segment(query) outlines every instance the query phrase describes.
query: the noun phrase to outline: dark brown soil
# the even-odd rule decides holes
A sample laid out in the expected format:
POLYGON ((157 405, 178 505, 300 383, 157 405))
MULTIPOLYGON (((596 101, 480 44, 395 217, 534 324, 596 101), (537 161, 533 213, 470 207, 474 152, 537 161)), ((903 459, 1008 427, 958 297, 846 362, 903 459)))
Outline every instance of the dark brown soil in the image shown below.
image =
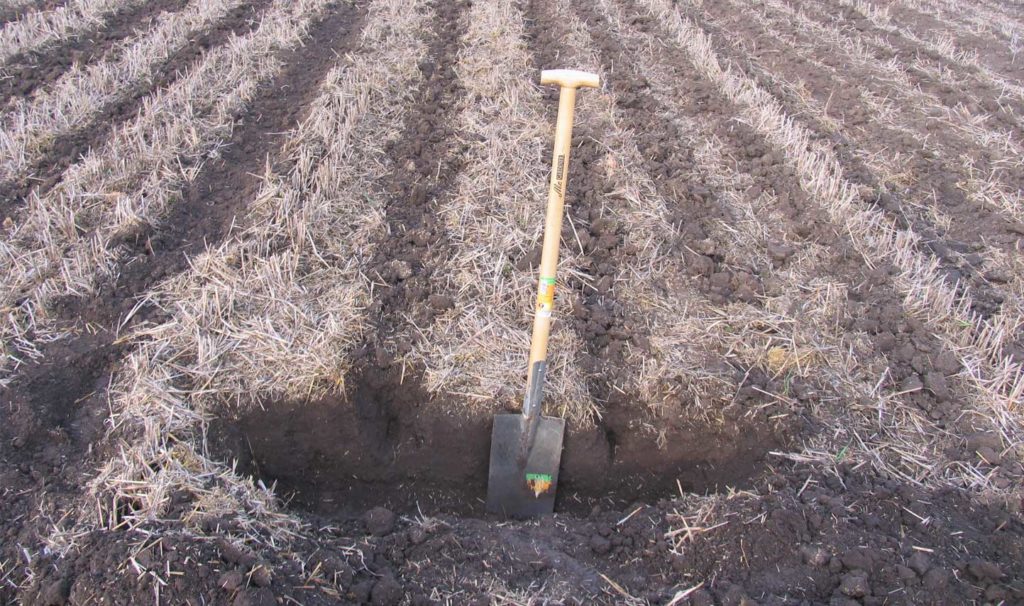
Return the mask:
POLYGON ((110 14, 102 25, 96 29, 84 32, 31 52, 12 56, 0 68, 0 106, 6 104, 9 99, 15 96, 28 96, 34 93, 38 88, 56 80, 74 63, 87 63, 103 56, 118 42, 149 28, 162 12, 179 10, 187 4, 187 0, 152 0, 147 2, 141 2, 110 14))
MULTIPOLYGON (((365 8, 346 4, 334 8, 327 17, 312 27, 306 44, 281 54, 285 69, 256 97, 217 160, 209 159, 157 233, 140 234, 136 255, 125 259, 115 281, 103 286, 93 299, 62 299, 53 311, 71 327, 76 336, 44 345, 42 361, 25 364, 10 387, 0 391, 0 450, 6 489, 23 491, 15 499, 0 502, 3 519, 13 522, 3 530, 11 537, 36 531, 33 526, 16 524, 44 498, 62 502, 75 496, 84 476, 98 465, 93 447, 101 442, 107 405, 107 389, 126 347, 116 343, 116 328, 136 303, 136 297, 185 266, 188 258, 224 237, 233 222, 245 220, 238 215, 257 190, 259 175, 269 157, 275 158, 286 133, 302 119, 323 77, 341 53, 356 45, 365 8), (24 489, 35 486, 36 494, 24 489)), ((133 318, 133 322, 158 319, 158 310, 143 307, 133 318)), ((7 540, 0 558, 8 562, 15 544, 7 540)), ((5 600, 10 587, 0 589, 0 602, 5 600)))
MULTIPOLYGON (((911 228, 924 239, 920 252, 938 259, 948 282, 972 297, 974 311, 987 318, 996 313, 1007 295, 986 277, 990 268, 983 253, 984 247, 976 238, 977 232, 994 234, 988 244, 1006 251, 1014 251, 1024 226, 1000 213, 968 200, 960 186, 968 177, 964 168, 938 156, 922 144, 926 137, 930 148, 956 150, 954 158, 969 153, 983 173, 994 170, 1011 184, 1017 183, 1017 175, 995 167, 990 153, 956 134, 933 127, 934 121, 926 116, 907 121, 906 125, 921 132, 921 138, 913 138, 894 131, 871 119, 872 112, 860 102, 858 81, 883 98, 895 92, 875 74, 848 64, 841 56, 821 52, 819 59, 850 79, 841 81, 829 73, 796 57, 794 50, 779 40, 776 31, 763 31, 756 24, 729 10, 716 7, 694 19, 716 40, 716 49, 781 100, 788 113, 797 116, 819 137, 828 141, 836 152, 847 179, 862 187, 864 202, 879 209, 901 228, 911 228), (900 167, 911 177, 911 184, 905 187, 886 186, 857 156, 863 151, 844 134, 847 130, 856 133, 871 146, 890 146, 887 142, 896 141, 911 158, 900 167), (843 132, 831 133, 814 118, 800 111, 800 103, 768 74, 780 74, 791 81, 802 81, 811 91, 817 101, 828 106, 831 113, 848 126, 843 132), (949 230, 940 229, 916 206, 923 200, 935 200, 941 211, 953 220, 949 230), (712 24, 705 17, 714 17, 718 24, 712 24)), ((795 29, 784 33, 800 38, 795 29)))
MULTIPOLYGON (((957 395, 957 386, 946 380, 959 369, 955 356, 932 335, 925 325, 905 312, 901 297, 895 290, 892 278, 896 268, 881 266, 874 270, 865 267, 858 252, 843 235, 832 232, 826 228, 827 221, 795 180, 792 170, 783 160, 784 157, 743 125, 736 125, 730 119, 737 112, 700 77, 678 73, 678 66, 685 65, 685 56, 675 56, 671 64, 678 75, 675 80, 686 85, 673 93, 680 99, 688 99, 703 119, 715 118, 717 113, 719 126, 715 132, 722 140, 735 142, 733 156, 750 158, 747 165, 740 164, 761 183, 760 188, 776 192, 783 213, 790 221, 785 240, 797 242, 808 237, 829 246, 836 254, 822 264, 822 269, 851 285, 848 315, 840 319, 847 330, 868 335, 877 353, 888 357, 891 380, 888 384, 895 392, 922 386, 930 375, 937 390, 919 389, 902 397, 917 405, 942 427, 961 416, 961 397, 957 395)), ((801 113, 776 83, 764 77, 764 72, 752 66, 747 56, 725 41, 733 38, 709 23, 700 14, 689 14, 717 46, 714 49, 766 89, 772 92, 792 116, 795 116, 820 137, 830 138, 825 129, 811 118, 801 113)), ((852 153, 851 144, 840 135, 833 142, 844 168, 854 178, 877 184, 878 180, 852 153)), ((655 21, 638 17, 636 26, 659 35, 655 21)), ((960 264, 960 258, 952 256, 952 249, 942 249, 938 241, 925 251, 949 250, 953 263, 960 264)), ((885 193, 865 204, 880 204, 894 197, 885 193)), ((980 302, 993 299, 980 296, 980 289, 971 292, 980 302)), ((734 21, 737 29, 742 31, 741 19, 734 21)), ((898 211, 891 214, 895 219, 905 216, 898 211)), ((966 254, 970 250, 964 246, 958 249, 966 254)), ((804 70, 805 79, 814 73, 804 70)), ((673 51, 665 49, 664 54, 672 56, 673 51)))
MULTIPOLYGON (((219 157, 207 159, 197 179, 156 228, 135 238, 113 281, 90 300, 62 300, 55 310, 79 335, 45 347, 43 361, 25 366, 12 386, 0 392, 0 603, 338 604, 636 603, 667 604, 680 592, 695 588, 681 604, 869 604, 1024 603, 1024 527, 1019 496, 992 503, 964 491, 920 489, 850 465, 841 451, 822 465, 794 464, 772 452, 799 451, 801 439, 832 430, 803 417, 804 407, 836 400, 834 387, 824 384, 793 385, 797 413, 772 421, 770 405, 784 387, 758 370, 717 363, 708 369, 738 388, 722 426, 696 425, 674 407, 650 413, 612 386, 630 375, 623 347, 645 348, 646 328, 603 280, 630 258, 611 185, 599 169, 608 135, 582 120, 575 131, 568 210, 584 242, 582 262, 598 287, 569 282, 577 302, 563 329, 576 330, 585 344, 591 394, 604 408, 600 425, 567 431, 556 516, 526 522, 497 519, 483 513, 491 417, 424 393, 419 370, 395 362, 415 341, 408 318, 421 326, 454 304, 433 287, 433 273, 452 251, 436 209, 453 193, 465 160, 465 135, 456 128, 457 111, 466 100, 455 69, 471 3, 436 1, 436 16, 423 36, 429 52, 419 66, 425 82, 409 95, 402 134, 386 149, 390 170, 377 185, 384 198, 388 234, 378 242, 370 265, 381 288, 369 312, 374 322, 343 392, 315 401, 268 401, 240 412, 228 406, 209 428, 211 453, 279 490, 305 525, 294 537, 246 536, 237 513, 201 519, 198 531, 181 520, 195 495, 171 494, 168 515, 135 531, 89 530, 62 556, 42 544, 53 522, 70 529, 78 514, 61 517, 99 465, 118 448, 104 440, 108 385, 124 352, 114 331, 139 297, 241 221, 266 163, 286 171, 282 135, 302 119, 326 71, 357 44, 366 3, 336 5, 301 47, 282 54, 286 67, 255 99, 219 157), (668 445, 659 450, 638 423, 655 414, 668 445)), ((659 22, 645 16, 631 0, 620 0, 631 18, 620 33, 589 5, 573 7, 596 43, 606 87, 617 96, 617 116, 636 139, 644 165, 679 226, 670 244, 685 262, 697 293, 716 305, 737 301, 755 305, 770 291, 772 267, 727 262, 716 221, 736 219, 697 166, 674 113, 699 118, 759 190, 775 193, 783 220, 771 233, 782 241, 824 243, 832 252, 819 268, 849 287, 850 305, 836 323, 888 358, 895 391, 914 381, 930 385, 905 397, 943 424, 959 423, 964 395, 944 379, 958 370, 956 360, 902 304, 887 266, 870 272, 845 236, 832 232, 786 162, 690 64, 678 49, 662 47, 657 59, 673 76, 664 91, 647 81, 632 50, 638 31, 668 40, 659 22)), ((522 0, 531 52, 537 69, 568 62, 564 27, 547 3, 522 0)), ((695 15, 724 56, 789 103, 713 25, 695 15)), ((981 448, 1002 448, 995 436, 974 435, 955 456, 971 457, 981 448)), ((991 469, 994 479, 1019 478, 1020 464, 1009 457, 991 469)), ((143 308, 132 321, 161 320, 159 310, 143 308)), ((532 269, 538 254, 512 260, 532 269)), ((755 36, 737 22, 736 36, 755 36)))
POLYGON ((719 501, 705 520, 696 515, 700 502, 693 497, 660 500, 620 507, 596 505, 585 515, 560 515, 522 524, 444 515, 428 518, 398 516, 380 507, 359 519, 328 524, 310 516, 311 526, 285 550, 237 546, 222 538, 238 531, 232 517, 209 519, 202 539, 165 531, 160 540, 135 532, 95 532, 80 538, 79 548, 64 560, 41 555, 31 566, 36 579, 21 596, 27 603, 91 603, 94 599, 122 603, 152 599, 157 592, 164 603, 305 604, 431 604, 436 603, 485 604, 502 595, 542 595, 560 604, 625 603, 626 595, 654 604, 666 604, 679 592, 696 587, 689 604, 887 604, 1018 603, 1024 599, 1022 526, 1016 510, 981 504, 958 492, 927 492, 865 475, 840 465, 838 474, 823 476, 810 469, 782 466, 751 494, 719 501), (695 530, 687 541, 682 515, 695 530))
POLYGON ((431 276, 452 253, 437 209, 453 192, 453 185, 464 163, 465 145, 454 124, 465 94, 455 70, 468 2, 435 2, 434 19, 424 37, 429 51, 419 65, 423 80, 404 119, 403 132, 386 150, 390 171, 377 186, 386 199, 385 216, 388 226, 387 233, 376 245, 369 272, 385 285, 369 311, 376 328, 361 352, 371 373, 395 371, 397 357, 407 354, 417 338, 401 318, 406 315, 416 325, 429 325, 435 316, 451 308, 455 302, 444 294, 432 292, 431 276))
MULTIPOLYGON (((878 36, 895 49, 895 53, 879 48, 872 50, 880 56, 895 57, 903 60, 912 82, 937 97, 947 106, 951 108, 961 104, 974 114, 987 114, 991 125, 1008 129, 1019 137, 1024 130, 1019 120, 1024 110, 1024 101, 1012 95, 1002 94, 997 85, 986 80, 975 67, 965 64, 952 62, 937 53, 919 48, 915 49, 916 43, 903 35, 878 28, 860 13, 848 8, 838 11, 832 11, 830 16, 823 15, 819 4, 812 14, 821 19, 833 20, 836 24, 852 30, 878 36), (911 60, 918 54, 958 77, 954 85, 940 81, 913 66, 911 60)), ((919 13, 916 20, 934 24, 934 19, 919 13)), ((907 22, 897 17, 894 23, 897 27, 904 27, 907 22)), ((982 53, 978 56, 984 60, 991 57, 993 53, 982 53)), ((1005 53, 1010 44, 1006 44, 1002 49, 1005 53)))
MULTIPOLYGON (((25 412, 19 419, 28 419, 47 409, 66 422, 74 409, 95 411, 105 409, 105 389, 122 347, 114 344, 116 329, 137 303, 137 297, 161 280, 185 268, 188 258, 224 237, 243 209, 243 204, 255 194, 259 185, 258 175, 269 157, 275 157, 283 142, 283 135, 300 121, 322 78, 333 63, 334 54, 314 54, 310 49, 335 49, 339 52, 353 45, 358 35, 363 12, 344 4, 311 29, 308 44, 280 55, 286 66, 280 75, 251 102, 247 113, 226 145, 221 148, 218 159, 208 161, 177 204, 173 204, 158 233, 142 233, 134 243, 135 254, 125 258, 116 279, 101 286, 97 295, 89 299, 66 298, 57 302, 53 311, 71 327, 75 337, 46 344, 41 363, 28 363, 15 379, 15 387, 2 396, 8 408, 25 412), (81 405, 86 398, 93 400, 98 408, 81 405)), ((145 306, 132 317, 132 323, 158 319, 159 311, 145 306)), ((66 423, 43 420, 39 432, 50 432, 66 423)))
MULTIPOLYGON (((977 52, 979 62, 1001 76, 1013 80, 1021 81, 1024 76, 1024 64, 1019 55, 1015 56, 1012 49, 1014 45, 1019 45, 1019 40, 1015 40, 999 29, 1000 23, 992 23, 992 31, 986 32, 985 37, 971 32, 975 25, 967 21, 956 23, 956 28, 950 28, 949 23, 926 11, 898 5, 894 5, 890 10, 893 17, 893 23, 900 27, 909 27, 910 31, 921 37, 951 35, 959 49, 977 52)), ((974 68, 969 68, 972 74, 978 71, 974 68)))
POLYGON ((30 13, 55 9, 67 3, 67 0, 40 0, 40 1, 28 4, 18 7, 0 7, 0 25, 19 20, 30 13))
POLYGON ((136 116, 145 99, 156 90, 169 86, 183 73, 199 62, 208 51, 236 36, 243 35, 258 26, 261 13, 269 4, 270 0, 253 0, 227 13, 224 18, 193 38, 190 42, 168 57, 147 79, 125 90, 114 100, 101 107, 85 124, 45 145, 41 157, 32 165, 28 178, 0 183, 0 215, 11 216, 22 204, 32 190, 42 196, 62 179, 64 171, 92 148, 102 145, 116 128, 136 116))
MULTIPOLYGON (((388 286, 370 310, 379 327, 362 349, 358 370, 347 380, 348 392, 316 402, 272 402, 214 423, 212 430, 221 452, 239 460, 242 469, 295 494, 296 504, 325 515, 345 517, 375 502, 405 512, 442 511, 480 514, 485 491, 491 418, 475 413, 455 414, 451 402, 430 398, 419 385, 421 369, 403 368, 396 360, 416 339, 398 318, 409 315, 421 326, 453 303, 431 290, 430 275, 450 250, 433 205, 450 194, 464 151, 450 126, 462 92, 453 76, 463 4, 445 5, 427 38, 429 55, 420 65, 426 78, 406 118, 405 133, 389 151, 392 170, 380 188, 390 196, 386 216, 390 227, 373 260, 379 280, 388 286)), ((764 405, 776 384, 755 373, 739 396, 728 427, 695 426, 681 419, 659 419, 668 440, 663 450, 654 448, 654 437, 637 430, 642 412, 634 397, 611 386, 628 374, 621 351, 627 340, 637 346, 645 341, 640 323, 605 289, 569 282, 580 299, 568 323, 586 342, 592 395, 604 408, 597 428, 574 428, 566 439, 558 505, 563 511, 586 511, 601 494, 620 503, 642 497, 653 498, 684 488, 701 492, 744 483, 762 467, 766 451, 782 447, 800 430, 797 425, 773 426, 765 420, 771 411, 764 405), (761 384, 767 395, 752 388, 761 384)), ((583 269, 599 277, 612 276, 623 255, 622 229, 601 210, 613 202, 598 168, 603 153, 584 125, 576 133, 566 204, 586 242, 583 269)), ((556 50, 551 41, 538 44, 538 64, 556 50)), ((726 368, 723 372, 745 376, 746 369, 726 368)), ((533 268, 539 259, 520 260, 533 268)), ((637 115, 637 125, 651 117, 637 115)), ((576 241, 568 230, 565 241, 576 241)))

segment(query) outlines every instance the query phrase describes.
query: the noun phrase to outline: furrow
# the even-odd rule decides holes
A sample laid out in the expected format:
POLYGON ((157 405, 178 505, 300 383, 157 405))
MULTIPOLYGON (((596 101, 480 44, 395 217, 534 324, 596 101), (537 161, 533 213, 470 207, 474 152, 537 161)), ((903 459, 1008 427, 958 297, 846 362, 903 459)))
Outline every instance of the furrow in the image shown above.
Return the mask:
POLYGON ((464 164, 462 135, 457 129, 459 112, 467 103, 464 89, 457 71, 458 51, 468 2, 447 3, 435 1, 431 3, 435 12, 427 37, 428 53, 421 66, 424 80, 417 92, 415 101, 406 111, 401 135, 389 146, 390 171, 377 185, 377 189, 386 200, 384 212, 388 229, 382 239, 374 244, 375 253, 363 271, 378 282, 379 290, 370 313, 376 326, 368 346, 374 353, 371 372, 382 382, 390 372, 401 373, 405 363, 403 359, 420 337, 415 327, 431 323, 435 316, 453 308, 457 303, 455 294, 434 280, 434 274, 452 256, 452 247, 437 208, 446 204, 453 196, 454 185, 464 164))
POLYGON ((32 13, 41 11, 52 10, 59 7, 64 4, 68 0, 9 0, 0 7, 0 25, 2 25, 19 20, 32 13))
MULTIPOLYGON (((1000 190, 1000 184, 992 180, 980 185, 973 169, 960 169, 961 159, 970 146, 968 141, 950 140, 947 132, 935 130, 926 115, 916 120, 922 132, 930 132, 928 139, 904 126, 915 119, 876 107, 859 83, 871 80, 873 71, 869 65, 864 73, 848 66, 842 73, 834 67, 800 62, 799 72, 789 57, 800 52, 801 42, 777 43, 776 38, 795 19, 792 15, 763 24, 762 32, 750 31, 748 38, 757 41, 757 57, 752 57, 748 48, 727 47, 723 42, 731 37, 723 32, 742 31, 765 17, 734 17, 748 14, 740 10, 732 15, 702 13, 697 19, 719 44, 717 49, 778 99, 791 115, 799 115, 819 138, 833 140, 839 161, 850 180, 861 187, 863 202, 876 205, 901 226, 910 226, 920 234, 925 245, 920 252, 936 257, 949 283, 970 293, 975 303, 973 310, 987 317, 999 311, 1001 305, 1020 306, 1022 286, 1014 281, 1014 251, 1024 227, 1024 213, 1000 212, 1001 208, 993 203, 992 189, 1000 190), (984 243, 976 240, 978 230, 994 235, 984 243)), ((987 164, 987 155, 980 149, 972 155, 987 164)), ((890 94, 883 88, 878 94, 890 94)))
POLYGON ((899 104, 928 110, 934 120, 940 121, 953 132, 961 132, 971 137, 996 157, 1019 161, 1023 131, 1019 117, 1024 115, 1024 89, 1016 85, 1006 89, 985 80, 984 75, 972 78, 961 70, 950 70, 936 65, 932 55, 938 56, 937 51, 926 53, 921 43, 908 41, 898 34, 878 26, 847 2, 839 12, 811 1, 805 1, 800 5, 811 21, 844 47, 848 56, 871 66, 897 85, 890 89, 899 104), (1014 95, 1014 87, 1023 94, 1014 95))
POLYGON ((90 488, 112 507, 88 523, 104 525, 112 518, 133 525, 165 510, 167 490, 186 490, 199 495, 207 479, 202 470, 216 470, 218 489, 226 492, 246 515, 245 525, 267 524, 272 533, 284 532, 296 524, 278 511, 269 491, 262 490, 206 455, 204 414, 233 402, 243 407, 267 397, 314 398, 342 387, 356 348, 373 326, 364 310, 372 299, 372 285, 360 272, 386 228, 385 199, 372 185, 390 171, 387 147, 402 131, 404 110, 423 81, 419 67, 428 47, 418 38, 431 17, 423 2, 379 1, 369 7, 359 46, 343 56, 324 80, 307 119, 289 137, 285 147, 293 159, 287 172, 268 174, 249 207, 251 224, 233 239, 193 259, 190 270, 161 285, 151 296, 171 315, 163 324, 138 327, 138 346, 118 376, 113 393, 113 434, 128 439, 126 458, 107 462, 90 488), (195 461, 190 468, 174 462, 183 460, 195 461))
MULTIPOLYGON (((445 266, 431 275, 438 291, 450 293, 457 305, 435 317, 431 324, 419 327, 422 335, 408 357, 424 368, 425 388, 432 394, 470 403, 483 415, 500 408, 519 409, 523 395, 536 275, 532 268, 537 259, 546 201, 545 172, 541 167, 550 144, 550 125, 546 116, 525 42, 522 15, 502 0, 474 1, 457 68, 467 98, 456 120, 456 127, 466 144, 464 167, 456 179, 454 195, 439 204, 438 211, 453 252, 445 266)), ((576 423, 588 424, 597 406, 590 399, 577 361, 584 348, 575 332, 562 329, 558 320, 550 342, 545 392, 546 406, 576 423)), ((572 247, 565 245, 557 272, 564 277, 576 269, 578 258, 572 247)), ((555 309, 570 308, 565 289, 556 291, 555 309)))
POLYGON ((243 7, 241 0, 226 0, 213 2, 197 2, 161 21, 157 27, 117 50, 110 59, 86 66, 76 65, 51 87, 34 97, 18 99, 0 125, 0 204, 0 215, 10 216, 31 189, 44 193, 60 178, 60 173, 90 149, 101 146, 106 137, 122 122, 134 116, 148 93, 165 87, 208 49, 254 26, 259 13, 270 2, 262 0, 243 7))
POLYGON ((28 13, 21 20, 7 24, 0 31, 0 102, 5 102, 15 96, 28 96, 41 86, 56 79, 75 63, 86 63, 105 54, 112 46, 136 32, 148 29, 163 11, 176 11, 186 4, 186 0, 72 0, 54 10, 28 13))
POLYGON ((902 3, 894 3, 888 7, 888 16, 884 21, 890 25, 902 24, 901 29, 924 43, 925 50, 970 70, 991 71, 990 76, 1002 81, 1007 75, 1011 80, 1020 81, 1022 69, 1018 56, 1022 48, 1021 34, 1024 30, 1020 21, 977 3, 965 12, 962 5, 945 2, 940 2, 926 6, 907 6, 902 3))
MULTIPOLYGON (((675 348, 702 348, 749 370, 737 378, 738 389, 731 403, 744 400, 741 394, 752 392, 765 400, 754 405, 765 409, 766 422, 810 413, 813 418, 842 419, 843 435, 804 435, 810 449, 834 450, 860 432, 868 436, 880 431, 869 422, 876 406, 886 406, 895 416, 916 418, 919 425, 935 428, 928 416, 944 426, 954 419, 949 392, 937 396, 928 391, 898 398, 899 383, 919 377, 907 361, 891 365, 894 376, 885 381, 890 366, 883 353, 915 342, 923 348, 922 358, 943 359, 938 344, 909 327, 898 297, 875 276, 866 276, 851 243, 840 234, 831 233, 826 216, 812 207, 792 171, 762 135, 734 119, 738 110, 689 65, 686 57, 673 48, 659 48, 660 62, 647 52, 632 60, 620 48, 655 48, 661 34, 650 17, 631 16, 637 8, 620 9, 603 1, 600 14, 587 16, 594 32, 610 27, 621 44, 606 41, 601 48, 620 49, 614 71, 627 74, 622 65, 636 61, 646 92, 631 94, 635 97, 649 96, 665 108, 658 113, 672 117, 684 142, 695 147, 694 167, 725 210, 712 239, 726 264, 744 267, 764 285, 755 303, 705 311, 698 322, 668 321, 651 338, 675 348), (848 284, 871 284, 848 293, 848 284), (850 413, 863 407, 869 409, 861 418, 850 413), (874 334, 889 332, 888 343, 874 334), (836 404, 856 400, 856 407, 836 404)), ((896 438, 913 457, 889 451, 878 462, 882 469, 918 482, 948 473, 946 467, 918 463, 933 460, 937 432, 909 436, 887 431, 887 439, 896 438)), ((691 250, 690 264, 695 270, 712 264, 691 250)), ((919 370, 945 382, 945 374, 933 369, 930 359, 919 370)), ((726 401, 715 414, 728 414, 730 406, 726 401)), ((619 84, 629 91, 631 78, 627 75, 619 84)), ((677 366, 676 356, 666 356, 670 368, 677 366)), ((799 432, 791 421, 786 424, 795 434, 799 432)))
MULTIPOLYGON (((718 227, 731 211, 696 171, 689 138, 666 116, 673 112, 653 97, 620 41, 620 36, 591 10, 579 9, 582 21, 568 2, 530 4, 537 34, 533 47, 549 58, 585 66, 598 65, 607 79, 604 92, 580 98, 579 121, 584 142, 577 147, 591 167, 580 176, 595 183, 582 186, 586 198, 577 203, 586 214, 575 223, 592 264, 608 272, 602 295, 614 303, 622 320, 610 328, 629 338, 614 357, 598 351, 613 369, 598 368, 609 382, 599 421, 610 447, 607 488, 613 492, 617 483, 637 485, 658 477, 676 477, 687 489, 704 490, 741 481, 732 471, 739 460, 744 471, 758 464, 767 450, 787 442, 798 426, 773 424, 782 403, 774 392, 783 385, 762 373, 759 338, 751 338, 738 349, 714 329, 715 305, 737 320, 758 315, 761 272, 746 260, 725 259, 732 241, 718 227), (621 242, 603 251, 596 244, 613 233, 621 242), (711 264, 698 272, 690 257, 711 264), (697 447, 708 437, 718 448, 697 447), (711 252, 714 257, 696 254, 695 249, 711 252), (636 368, 625 373, 621 366, 636 368)), ((590 324, 603 310, 584 298, 582 313, 574 313, 590 324)), ((569 481, 577 463, 570 455, 566 470, 569 481)), ((589 324, 578 327, 590 341, 589 324)), ((574 233, 564 236, 571 246, 574 233)))
POLYGON ((723 68, 707 34, 662 0, 647 0, 645 4, 663 24, 673 43, 686 51, 692 61, 718 89, 737 105, 741 117, 757 127, 771 143, 789 154, 801 183, 837 225, 844 225, 852 242, 870 268, 890 262, 896 271, 894 279, 908 309, 924 318, 930 329, 960 358, 964 377, 972 382, 971 408, 995 423, 1010 444, 1019 436, 1019 420, 1015 417, 1013 401, 1024 391, 1024 375, 1019 365, 1003 355, 1003 346, 1021 327, 1021 319, 1013 314, 1002 313, 985 320, 970 312, 970 297, 959 297, 939 276, 934 263, 916 252, 921 240, 914 231, 893 226, 877 210, 861 208, 857 200, 857 188, 847 180, 832 151, 824 145, 813 140, 807 130, 788 117, 773 97, 744 75, 723 68))
MULTIPOLYGON (((820 72, 820 76, 808 78, 805 74, 793 75, 791 86, 809 88, 808 93, 823 107, 839 115, 842 126, 870 134, 871 130, 885 129, 888 133, 862 137, 866 143, 873 144, 871 156, 892 152, 880 144, 880 140, 899 140, 902 149, 913 149, 918 164, 931 172, 930 180, 977 181, 985 175, 985 188, 999 195, 985 195, 974 187, 966 194, 970 205, 990 214, 993 231, 1007 233, 1006 221, 999 222, 1000 214, 1019 225, 1024 219, 1024 207, 1020 200, 1019 189, 1024 180, 1019 159, 1020 148, 1010 139, 988 131, 969 115, 963 115, 964 109, 950 111, 949 104, 936 95, 916 91, 913 73, 895 63, 881 60, 837 27, 818 23, 784 1, 772 0, 765 5, 768 10, 753 15, 765 34, 758 39, 771 46, 774 38, 784 44, 783 52, 800 54, 803 64, 820 72)), ((758 60, 779 63, 785 69, 794 69, 784 59, 763 51, 758 60)), ((964 196, 953 186, 947 204, 951 206, 964 196)))
MULTIPOLYGON (((592 398, 603 405, 602 423, 610 409, 627 407, 635 403, 639 372, 645 367, 649 328, 643 311, 635 308, 625 296, 650 297, 645 282, 633 277, 665 260, 659 247, 641 248, 645 243, 642 228, 671 235, 674 231, 662 212, 654 211, 655 220, 634 224, 647 209, 639 209, 633 214, 622 194, 623 178, 616 178, 616 155, 608 150, 609 141, 602 135, 615 126, 608 104, 599 92, 584 91, 578 98, 574 137, 578 142, 573 146, 565 200, 566 219, 562 229, 562 241, 579 255, 578 270, 583 274, 569 275, 562 283, 573 293, 572 314, 566 314, 565 320, 582 338, 586 351, 582 361, 592 398)), ((603 73, 599 59, 593 54, 591 41, 565 6, 557 3, 544 6, 532 1, 527 10, 526 31, 537 69, 568 65, 603 73)), ((558 90, 550 89, 544 96, 550 108, 557 108, 558 90)), ((650 206, 660 206, 660 199, 650 206)), ((549 110, 548 121, 554 121, 549 110)))
MULTIPOLYGON (((259 189, 259 174, 268 160, 279 158, 284 141, 280 133, 290 131, 309 110, 337 56, 356 46, 363 14, 351 6, 340 6, 313 26, 305 44, 279 54, 285 67, 250 103, 245 115, 224 146, 220 156, 205 163, 197 178, 184 190, 181 199, 172 204, 160 229, 150 234, 122 261, 116 278, 102 285, 98 293, 90 298, 66 298, 58 312, 63 321, 93 328, 75 333, 74 337, 40 345, 41 363, 22 366, 15 380, 22 389, 11 393, 9 404, 32 411, 19 417, 50 426, 79 427, 68 415, 79 418, 93 404, 101 405, 106 393, 94 391, 96 385, 108 385, 110 373, 128 347, 116 341, 122 319, 133 323, 158 321, 166 315, 151 303, 137 308, 138 298, 160 281, 185 269, 188 258, 223 240, 231 226, 247 222, 240 211, 259 189), (45 395, 29 400, 25 395, 38 389, 45 395), (78 406, 65 405, 73 400, 78 406), (53 366, 60 359, 60 368, 53 366)), ((76 442, 85 441, 85 437, 74 435, 76 442)))
POLYGON ((263 83, 280 73, 281 62, 276 53, 300 43, 315 17, 323 12, 330 0, 307 0, 299 4, 278 0, 267 11, 258 29, 244 36, 235 36, 206 55, 198 65, 168 88, 147 98, 135 119, 119 127, 103 147, 92 151, 66 171, 61 181, 43 196, 31 195, 24 214, 8 224, 8 239, 2 243, 4 306, 10 308, 9 322, 2 328, 5 348, 3 365, 8 368, 20 364, 25 356, 38 357, 39 350, 30 344, 58 338, 69 328, 53 321, 51 304, 60 297, 94 295, 99 284, 111 279, 126 251, 126 243, 133 243, 162 221, 168 209, 180 196, 183 187, 198 176, 203 164, 230 136, 237 119, 263 83))

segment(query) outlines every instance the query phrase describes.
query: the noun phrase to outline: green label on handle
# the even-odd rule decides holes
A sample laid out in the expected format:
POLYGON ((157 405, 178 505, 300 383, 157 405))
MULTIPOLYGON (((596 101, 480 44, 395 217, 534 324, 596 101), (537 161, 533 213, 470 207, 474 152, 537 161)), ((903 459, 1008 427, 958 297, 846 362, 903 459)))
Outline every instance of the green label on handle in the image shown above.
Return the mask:
POLYGON ((536 499, 552 488, 553 480, 551 474, 532 473, 526 473, 526 482, 528 487, 534 494, 536 499))

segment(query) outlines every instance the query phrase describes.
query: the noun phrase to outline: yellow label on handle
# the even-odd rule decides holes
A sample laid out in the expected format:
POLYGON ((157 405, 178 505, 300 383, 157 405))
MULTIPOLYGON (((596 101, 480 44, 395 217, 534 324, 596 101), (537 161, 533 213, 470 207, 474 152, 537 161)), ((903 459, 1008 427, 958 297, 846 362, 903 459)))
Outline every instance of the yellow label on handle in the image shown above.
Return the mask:
POLYGON ((549 278, 541 277, 539 282, 536 309, 537 313, 546 317, 550 317, 553 305, 555 286, 555 278, 549 278))

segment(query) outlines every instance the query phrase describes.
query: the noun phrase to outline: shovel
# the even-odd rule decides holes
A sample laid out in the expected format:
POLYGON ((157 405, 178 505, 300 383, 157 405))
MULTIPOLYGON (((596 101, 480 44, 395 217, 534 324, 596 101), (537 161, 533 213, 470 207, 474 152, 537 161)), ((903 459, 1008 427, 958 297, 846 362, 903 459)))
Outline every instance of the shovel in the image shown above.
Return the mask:
POLYGON ((487 511, 514 517, 527 517, 553 513, 565 424, 564 419, 541 416, 541 409, 557 264, 577 87, 599 87, 599 75, 575 70, 543 70, 541 74, 541 84, 560 85, 560 94, 536 306, 528 366, 527 386, 522 413, 495 415, 492 431, 487 501, 487 511))

